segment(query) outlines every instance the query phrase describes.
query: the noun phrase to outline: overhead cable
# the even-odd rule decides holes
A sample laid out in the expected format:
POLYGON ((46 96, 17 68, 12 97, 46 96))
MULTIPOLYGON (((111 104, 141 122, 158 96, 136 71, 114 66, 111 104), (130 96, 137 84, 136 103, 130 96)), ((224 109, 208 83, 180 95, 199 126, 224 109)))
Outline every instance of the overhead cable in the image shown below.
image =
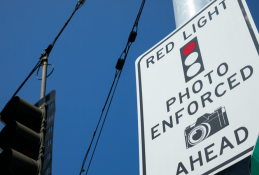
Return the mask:
POLYGON ((138 24, 144 5, 146 0, 143 0, 137 16, 130 34, 125 48, 119 58, 116 65, 116 70, 114 79, 103 108, 98 123, 94 132, 92 138, 91 142, 88 148, 82 164, 81 169, 79 175, 81 175, 81 173, 85 171, 84 168, 85 163, 89 153, 94 139, 99 126, 100 122, 102 118, 103 113, 106 108, 107 103, 109 100, 109 104, 100 130, 94 149, 92 153, 91 159, 90 159, 86 173, 86 175, 87 175, 88 172, 97 146, 102 130, 106 120, 114 94, 122 72, 123 67, 125 62, 130 48, 132 44, 135 40, 137 35, 138 28, 138 24), (111 93, 112 95, 110 99, 110 97, 111 93), (115 88, 114 86, 115 83, 115 88))
MULTIPOLYGON (((61 30, 55 38, 53 42, 49 45, 47 49, 45 49, 45 52, 41 54, 41 57, 40 57, 38 62, 34 68, 32 70, 25 80, 23 82, 16 91, 12 97, 12 98, 16 96, 16 95, 27 81, 30 77, 37 69, 38 68, 42 65, 42 61, 45 59, 47 59, 55 44, 57 40, 69 22, 77 10, 84 4, 86 0, 78 0, 78 1, 74 10, 70 17, 65 24, 61 30)), ((54 66, 53 69, 54 71, 54 66)))

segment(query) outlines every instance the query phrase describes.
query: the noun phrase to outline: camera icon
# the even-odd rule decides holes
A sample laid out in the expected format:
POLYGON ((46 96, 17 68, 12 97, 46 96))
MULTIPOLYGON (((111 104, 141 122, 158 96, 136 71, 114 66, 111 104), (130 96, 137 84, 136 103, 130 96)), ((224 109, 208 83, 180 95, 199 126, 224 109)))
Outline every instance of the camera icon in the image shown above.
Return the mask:
POLYGON ((196 145, 212 135, 216 133, 222 129, 229 125, 229 124, 226 112, 225 107, 220 107, 213 112, 214 113, 209 114, 207 113, 197 119, 196 123, 193 124, 189 126, 185 129, 185 135, 186 147, 187 149, 196 145))

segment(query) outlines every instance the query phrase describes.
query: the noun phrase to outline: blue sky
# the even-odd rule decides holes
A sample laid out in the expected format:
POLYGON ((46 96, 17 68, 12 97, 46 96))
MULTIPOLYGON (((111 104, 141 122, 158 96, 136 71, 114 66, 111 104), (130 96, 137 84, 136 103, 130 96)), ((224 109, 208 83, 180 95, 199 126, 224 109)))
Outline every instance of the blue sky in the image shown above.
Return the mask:
MULTIPOLYGON (((142 1, 138 0, 123 1, 119 0, 101 0, 97 1, 87 1, 76 13, 69 24, 56 43, 49 57, 49 63, 55 65, 55 71, 47 80, 47 94, 55 88, 56 92, 56 114, 54 131, 53 174, 79 174, 82 162, 90 142, 114 76, 116 63, 125 46, 142 1)), ((138 136, 137 104, 135 72, 135 59, 165 37, 176 28, 174 18, 172 0, 154 1, 147 0, 139 23, 138 35, 129 52, 113 101, 88 174, 119 174, 130 175, 139 173, 138 136)), ((0 72, 0 108, 2 109, 38 61, 40 55, 48 45, 52 42, 71 14, 77 2, 76 0, 64 1, 47 0, 43 1, 0 1, 0 20, 1 24, 0 35, 0 53, 1 57, 0 72)), ((37 80, 34 74, 17 95, 33 104, 39 100, 41 82, 37 80)), ((258 28, 259 22, 259 16, 258 11, 259 1, 253 0, 246 0, 258 28)), ((5 126, 1 123, 0 130, 5 126)), ((86 165, 90 162, 88 158, 86 165)))

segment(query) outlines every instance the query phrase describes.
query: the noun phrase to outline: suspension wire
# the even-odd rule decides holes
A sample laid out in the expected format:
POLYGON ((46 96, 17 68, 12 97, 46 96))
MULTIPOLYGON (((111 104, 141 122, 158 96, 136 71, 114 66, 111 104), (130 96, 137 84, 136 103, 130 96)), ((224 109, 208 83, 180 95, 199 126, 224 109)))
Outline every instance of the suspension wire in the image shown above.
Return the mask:
POLYGON ((30 73, 24 81, 19 87, 16 91, 12 97, 12 98, 16 96, 16 95, 23 86, 34 72, 36 72, 34 71, 38 69, 37 68, 41 65, 41 61, 38 61, 38 62, 30 73))
POLYGON ((115 78, 114 79, 107 98, 103 108, 102 111, 102 112, 95 130, 90 144, 87 151, 83 161, 81 169, 79 175, 81 175, 81 173, 85 171, 83 168, 88 155, 90 150, 97 131, 103 114, 104 110, 106 107, 108 100, 110 100, 104 119, 98 136, 97 140, 95 144, 94 150, 91 157, 86 173, 86 175, 87 175, 89 169, 98 143, 99 139, 109 111, 112 100, 116 90, 116 88, 120 78, 124 64, 126 60, 129 50, 137 35, 138 25, 139 20, 144 6, 146 0, 143 0, 137 16, 134 24, 129 37, 125 48, 120 56, 120 57, 117 63, 116 68, 115 78), (115 86, 113 90, 113 87, 116 79, 117 78, 116 84, 115 86), (112 93, 111 99, 110 97, 111 91, 112 93), (123 60, 122 58, 123 55, 123 60), (118 79, 117 77, 118 74, 118 79), (134 30, 135 28, 135 32, 134 30))
POLYGON ((49 56, 49 55, 57 40, 69 22, 77 10, 84 4, 86 0, 78 0, 78 1, 74 10, 72 14, 63 27, 54 40, 53 43, 48 46, 48 48, 46 48, 44 53, 42 53, 40 59, 36 65, 32 70, 25 80, 23 82, 16 91, 12 97, 12 98, 15 97, 20 90, 30 77, 35 71, 38 67, 39 69, 42 64, 42 61, 49 56))
POLYGON ((104 120, 101 127, 96 143, 94 149, 89 163, 88 166, 86 173, 86 175, 87 175, 88 172, 92 161, 92 159, 94 155, 99 139, 102 132, 103 127, 105 123, 107 115, 109 111, 111 103, 113 99, 115 91, 116 91, 117 85, 119 81, 120 76, 122 71, 120 71, 115 87, 113 93, 111 97, 111 99, 109 103, 108 108, 105 115, 104 120))
POLYGON ((100 122, 105 108, 109 98, 114 85, 116 79, 119 72, 119 71, 116 70, 114 79, 111 87, 107 98, 104 106, 101 113, 97 126, 93 134, 93 136, 90 144, 86 154, 83 161, 81 169, 80 174, 81 175, 86 160, 92 144, 96 133, 100 122))
POLYGON ((61 30, 56 37, 51 45, 52 45, 53 48, 57 40, 63 31, 66 27, 67 25, 70 21, 74 15, 75 13, 82 5, 79 1, 76 5, 76 6, 73 12, 70 17, 65 24, 61 30))

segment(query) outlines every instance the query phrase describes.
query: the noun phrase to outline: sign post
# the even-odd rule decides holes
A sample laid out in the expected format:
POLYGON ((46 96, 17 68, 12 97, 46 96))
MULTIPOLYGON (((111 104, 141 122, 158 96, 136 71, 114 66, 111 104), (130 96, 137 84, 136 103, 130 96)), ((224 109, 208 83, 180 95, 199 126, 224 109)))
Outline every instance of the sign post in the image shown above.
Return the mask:
POLYGON ((169 35, 141 56, 136 61, 136 69, 138 104, 139 128, 140 174, 145 175, 159 174, 168 175, 190 175, 194 174, 207 175, 217 173, 251 155, 259 130, 257 126, 259 119, 257 105, 259 94, 258 90, 259 80, 259 54, 258 33, 245 0, 214 0, 191 19, 169 35))
POLYGON ((192 17, 204 7, 212 0, 198 0, 200 1, 194 0, 173 0, 174 14, 175 18, 176 28, 177 28, 183 24, 187 21, 192 17))

